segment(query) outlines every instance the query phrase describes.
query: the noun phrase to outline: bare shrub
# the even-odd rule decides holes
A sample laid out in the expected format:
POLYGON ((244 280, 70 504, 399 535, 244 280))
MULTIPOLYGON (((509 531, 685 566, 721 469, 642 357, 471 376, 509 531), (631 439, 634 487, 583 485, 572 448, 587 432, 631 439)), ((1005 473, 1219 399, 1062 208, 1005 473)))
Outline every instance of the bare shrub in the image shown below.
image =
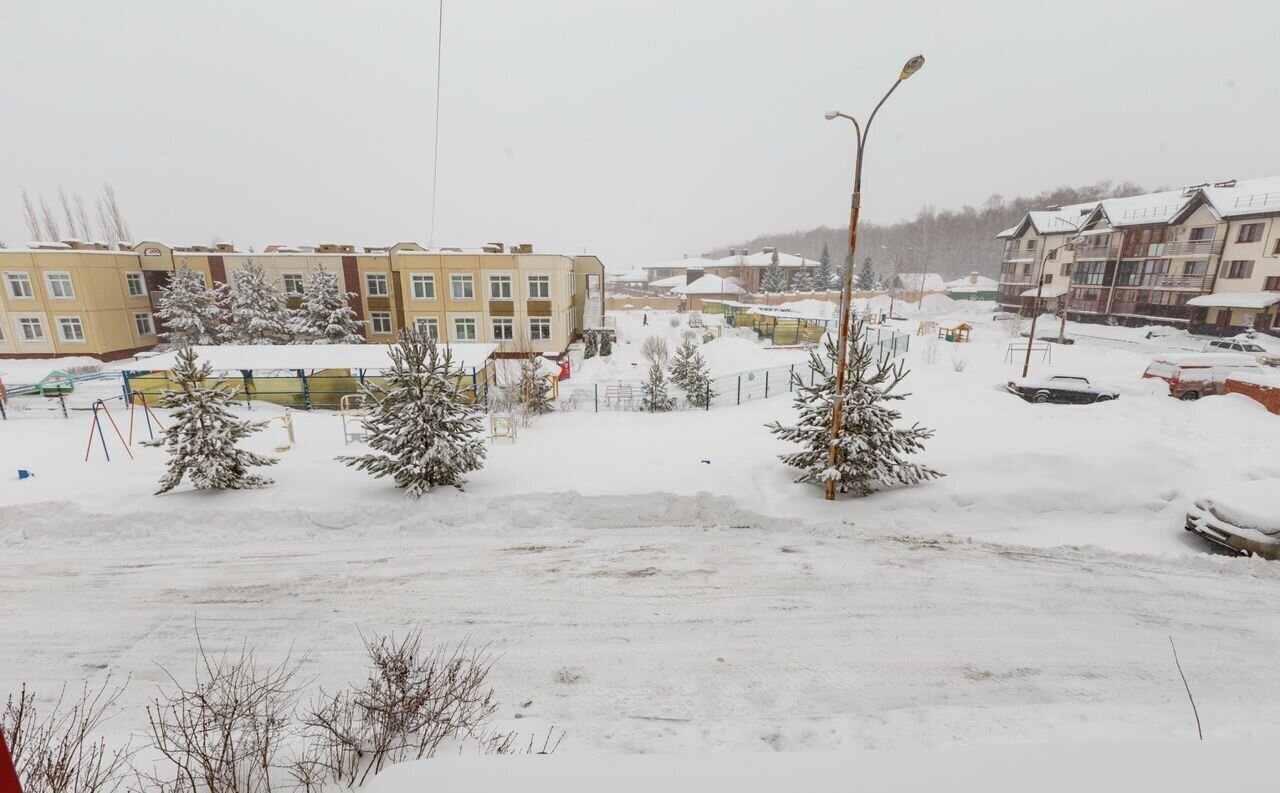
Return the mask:
POLYGON ((670 326, 673 328, 678 328, 680 325, 680 319, 677 317, 671 317, 669 320, 670 326))
POLYGON ((280 757, 282 746, 294 736, 293 713, 299 690, 296 678, 306 656, 295 660, 291 654, 277 665, 259 665, 252 647, 244 644, 237 655, 212 656, 204 648, 197 633, 199 651, 193 683, 184 684, 166 670, 171 686, 147 707, 151 745, 163 756, 169 767, 143 778, 157 789, 172 793, 265 793, 272 789, 272 776, 287 767, 280 757))
POLYGON ((654 335, 647 338, 641 348, 641 355, 652 364, 663 365, 669 356, 669 350, 666 341, 661 337, 654 335))
POLYGON ((108 717, 126 686, 112 687, 109 677, 96 690, 85 684, 77 698, 68 701, 65 686, 47 713, 41 714, 35 703, 35 694, 23 685, 18 694, 9 696, 0 721, 0 728, 8 745, 23 790, 28 793, 109 793, 121 788, 129 757, 128 746, 110 751, 101 737, 94 737, 100 724, 108 717))
POLYGON ((935 336, 928 336, 925 340, 921 353, 921 358, 923 362, 930 365, 935 363, 937 357, 939 345, 939 339, 935 336))
POLYGON ((386 636, 364 640, 370 664, 364 684, 328 695, 323 693, 304 718, 313 762, 323 766, 334 781, 352 786, 362 784, 370 774, 378 774, 388 763, 433 757, 444 741, 456 738, 476 738, 493 753, 508 750, 514 737, 502 735, 483 736, 482 726, 496 708, 492 689, 485 683, 494 659, 484 648, 473 649, 464 644, 423 649, 421 631, 415 630, 399 640, 386 636))
POLYGON ((953 354, 952 359, 952 370, 958 373, 964 371, 968 364, 968 360, 959 356, 958 354, 953 354))

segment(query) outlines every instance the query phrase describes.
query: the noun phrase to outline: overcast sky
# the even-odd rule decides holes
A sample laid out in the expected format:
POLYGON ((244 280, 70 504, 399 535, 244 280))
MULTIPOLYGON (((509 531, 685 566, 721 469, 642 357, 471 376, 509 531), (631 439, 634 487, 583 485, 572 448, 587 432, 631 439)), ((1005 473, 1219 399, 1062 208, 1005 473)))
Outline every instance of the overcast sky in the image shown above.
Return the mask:
MULTIPOLYGON (((853 163, 851 126, 822 120, 825 109, 867 114, 909 55, 922 51, 929 63, 887 103, 870 135, 864 182, 864 219, 890 221, 911 216, 925 203, 943 208, 1107 178, 1160 186, 1280 174, 1279 2, 1120 2, 605 2, 445 0, 436 244, 531 241, 536 249, 597 252, 614 271, 771 232, 845 223, 853 163)), ((307 2, 130 0, 124 3, 6 1, 0 20, 6 34, 0 55, 0 238, 13 247, 27 241, 18 188, 54 195, 59 186, 93 195, 104 181, 114 184, 135 236, 180 244, 225 239, 242 246, 272 243, 430 241, 437 4, 433 2, 307 2)))

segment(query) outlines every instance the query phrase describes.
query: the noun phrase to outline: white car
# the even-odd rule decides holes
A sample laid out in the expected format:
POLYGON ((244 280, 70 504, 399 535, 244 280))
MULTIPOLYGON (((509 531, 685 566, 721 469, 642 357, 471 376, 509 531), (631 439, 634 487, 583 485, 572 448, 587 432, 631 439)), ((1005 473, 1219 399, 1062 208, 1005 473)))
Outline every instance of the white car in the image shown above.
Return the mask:
POLYGON ((1244 556, 1254 555, 1271 560, 1280 560, 1280 479, 1265 479, 1231 485, 1205 494, 1197 498, 1187 514, 1184 528, 1225 549, 1244 556))
POLYGON ((1254 341, 1246 337, 1236 337, 1210 341, 1205 347, 1203 351, 1208 353, 1225 352, 1243 353, 1252 356, 1258 363, 1268 366, 1280 366, 1280 354, 1272 353, 1254 341))

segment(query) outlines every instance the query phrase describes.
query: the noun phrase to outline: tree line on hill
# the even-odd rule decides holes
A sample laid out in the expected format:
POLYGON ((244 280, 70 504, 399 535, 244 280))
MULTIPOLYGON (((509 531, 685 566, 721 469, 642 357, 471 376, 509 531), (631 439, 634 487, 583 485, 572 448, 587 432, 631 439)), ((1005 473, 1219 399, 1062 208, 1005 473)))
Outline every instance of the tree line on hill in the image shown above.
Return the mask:
MULTIPOLYGON (((979 207, 968 205, 956 210, 938 210, 932 206, 924 206, 913 219, 887 224, 860 221, 857 258, 860 263, 871 258, 870 268, 878 281, 888 282, 899 272, 937 272, 951 278, 975 272, 993 277, 999 274, 1002 244, 994 235, 1020 221, 1027 211, 1108 198, 1138 195, 1148 191, 1136 183, 1103 181, 1078 187, 1059 187, 1031 196, 1007 198, 995 193, 979 207)), ((757 250, 768 247, 818 260, 828 250, 834 272, 842 267, 848 248, 848 228, 821 226, 809 230, 763 234, 745 242, 714 249, 709 255, 716 257, 728 255, 731 248, 757 250)))

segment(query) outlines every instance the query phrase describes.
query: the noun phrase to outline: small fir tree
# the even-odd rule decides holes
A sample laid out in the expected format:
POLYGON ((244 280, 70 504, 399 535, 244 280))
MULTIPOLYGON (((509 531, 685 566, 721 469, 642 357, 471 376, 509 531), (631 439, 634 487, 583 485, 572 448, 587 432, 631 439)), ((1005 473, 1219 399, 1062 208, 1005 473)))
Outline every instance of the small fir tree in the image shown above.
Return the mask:
POLYGON ((606 329, 602 329, 597 331, 599 335, 599 355, 602 357, 610 356, 612 352, 613 340, 612 333, 606 329))
POLYGON ((835 275, 831 265, 828 247, 826 242, 824 242, 818 265, 814 278, 814 289, 818 291, 825 291, 837 286, 834 282, 835 275))
POLYGON ((903 429, 895 426, 902 414, 887 404, 907 397, 896 390, 907 374, 904 361, 894 365, 886 358, 879 358, 862 335, 862 321, 855 319, 850 340, 850 354, 843 396, 842 427, 835 466, 829 463, 830 436, 835 395, 835 363, 837 356, 834 341, 828 336, 823 357, 815 349, 810 355, 813 384, 809 386, 799 374, 792 375, 798 423, 786 427, 777 422, 767 425, 775 436, 800 444, 802 450, 779 456, 782 461, 801 470, 795 481, 824 483, 834 479, 839 492, 850 492, 859 497, 869 495, 879 486, 895 482, 908 486, 943 476, 929 467, 907 461, 904 456, 923 450, 923 441, 933 436, 933 431, 916 425, 903 429))
POLYGON ((675 406, 675 400, 668 392, 664 360, 654 360, 650 367, 646 381, 642 385, 642 392, 641 409, 650 412, 664 412, 672 410, 675 406))
POLYGON ((797 292, 812 292, 814 289, 813 275, 808 267, 802 267, 793 279, 792 286, 792 291, 797 292))
POLYGON ((165 390, 162 394, 160 406, 173 410, 170 425, 162 430, 162 437, 145 442, 146 446, 165 447, 169 454, 168 467, 160 482, 159 494, 170 491, 187 476, 196 489, 253 489, 271 484, 271 480, 249 472, 250 467, 274 465, 278 460, 237 448, 236 443, 266 426, 267 422, 254 422, 235 418, 229 407, 240 390, 221 383, 204 385, 211 372, 210 363, 196 364, 197 357, 191 346, 178 350, 176 364, 170 376, 179 388, 165 390))
POLYGON ((521 401, 526 422, 532 417, 549 413, 555 411, 551 391, 551 378, 555 375, 549 375, 542 372, 541 356, 533 355, 522 360, 521 365, 520 387, 521 401))
POLYGON ((221 312, 217 302, 215 292, 206 286, 203 275, 184 265, 179 267, 162 288, 157 303, 156 318, 163 323, 165 330, 160 334, 164 341, 177 347, 217 344, 221 312))
POLYGON ((289 329, 295 337, 295 343, 324 344, 362 344, 365 340, 351 302, 357 298, 357 294, 341 290, 337 274, 329 272, 318 263, 304 292, 299 308, 290 317, 289 329))
POLYGON ((599 352, 599 333, 595 330, 586 330, 584 333, 584 360, 595 357, 599 352))
POLYGON ((713 395, 708 365, 690 339, 686 339, 676 350, 670 369, 670 380, 684 392, 687 401, 692 407, 706 408, 713 395))
POLYGON ((225 311, 226 321, 221 334, 223 343, 253 345, 278 344, 289 342, 289 314, 283 292, 269 281, 263 266, 251 259, 236 271, 231 283, 222 287, 221 296, 225 311))
POLYGON ((871 257, 866 257, 863 262, 857 276, 857 286, 860 291, 872 291, 876 287, 877 281, 872 265, 872 261, 871 257))
POLYGON ((486 452, 481 411, 457 386, 462 373, 452 365, 451 354, 437 346, 435 338, 407 329, 399 334, 398 343, 390 349, 391 367, 386 374, 384 387, 367 380, 361 391, 372 412, 362 421, 374 453, 356 456, 339 456, 337 460, 379 478, 389 476, 414 499, 435 486, 448 485, 462 489, 465 473, 482 468, 486 452))
POLYGON ((761 281, 761 292, 768 294, 782 293, 786 287, 786 279, 785 274, 781 266, 778 252, 774 250, 771 255, 770 262, 763 273, 761 281))

